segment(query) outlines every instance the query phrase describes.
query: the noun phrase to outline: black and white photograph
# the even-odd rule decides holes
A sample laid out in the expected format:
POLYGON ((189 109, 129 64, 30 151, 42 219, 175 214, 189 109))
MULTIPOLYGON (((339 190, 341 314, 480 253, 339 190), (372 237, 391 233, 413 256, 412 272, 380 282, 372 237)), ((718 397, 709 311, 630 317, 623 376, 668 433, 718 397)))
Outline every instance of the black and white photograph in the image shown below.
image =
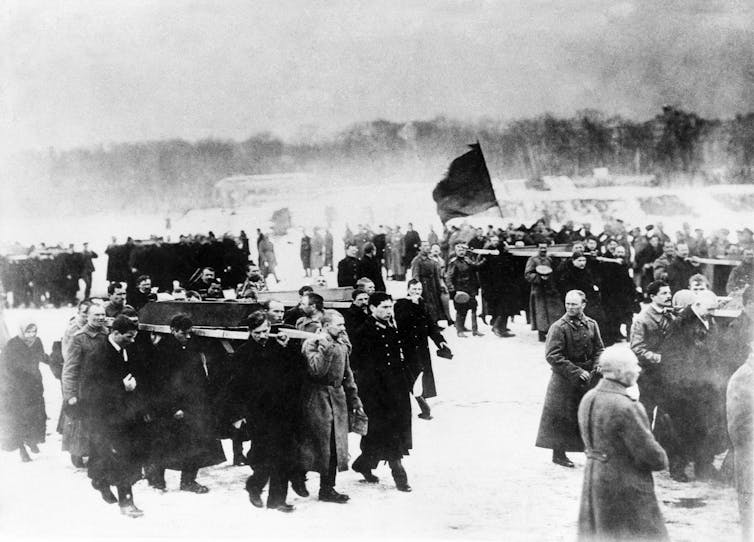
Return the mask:
POLYGON ((5 540, 112 539, 132 540, 301 539, 569 542, 754 542, 754 3, 741 0, 6 0, 0 10, 0 538, 5 540))

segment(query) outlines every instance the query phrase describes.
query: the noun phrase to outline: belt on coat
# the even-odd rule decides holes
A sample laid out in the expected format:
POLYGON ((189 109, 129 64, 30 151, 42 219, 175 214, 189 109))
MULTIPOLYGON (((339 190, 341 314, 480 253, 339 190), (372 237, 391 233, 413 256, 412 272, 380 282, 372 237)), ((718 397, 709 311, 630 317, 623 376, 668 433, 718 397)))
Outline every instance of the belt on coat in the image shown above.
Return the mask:
POLYGON ((332 387, 337 389, 338 388, 342 387, 342 381, 331 381, 315 379, 310 379, 311 382, 318 385, 323 386, 327 386, 332 387))
POLYGON ((596 460, 602 462, 608 462, 608 456, 606 453, 595 450, 588 449, 586 452, 586 458, 596 460))

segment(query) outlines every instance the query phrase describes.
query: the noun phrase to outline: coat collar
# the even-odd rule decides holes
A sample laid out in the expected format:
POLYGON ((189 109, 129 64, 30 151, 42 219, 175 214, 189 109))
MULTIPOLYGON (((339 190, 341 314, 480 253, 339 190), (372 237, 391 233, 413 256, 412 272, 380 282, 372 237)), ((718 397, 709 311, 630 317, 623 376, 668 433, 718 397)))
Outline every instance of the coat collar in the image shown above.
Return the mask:
POLYGON ((629 398, 633 401, 638 400, 631 395, 629 388, 618 382, 607 378, 602 378, 597 385, 595 389, 601 392, 618 394, 623 395, 629 398))

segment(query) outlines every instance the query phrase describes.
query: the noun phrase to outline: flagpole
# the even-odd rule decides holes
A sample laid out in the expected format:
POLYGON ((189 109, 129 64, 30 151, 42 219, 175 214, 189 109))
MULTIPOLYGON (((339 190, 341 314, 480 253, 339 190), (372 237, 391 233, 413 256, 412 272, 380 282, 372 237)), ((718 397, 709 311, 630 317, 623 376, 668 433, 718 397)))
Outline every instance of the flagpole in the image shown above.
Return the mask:
MULTIPOLYGON (((498 210, 501 219, 505 218, 493 185, 491 175, 489 175, 489 169, 488 173, 490 188, 491 192, 495 198, 495 204, 498 210)), ((479 140, 477 138, 476 144, 479 150, 481 156, 486 167, 486 160, 484 160, 484 157, 479 140)))

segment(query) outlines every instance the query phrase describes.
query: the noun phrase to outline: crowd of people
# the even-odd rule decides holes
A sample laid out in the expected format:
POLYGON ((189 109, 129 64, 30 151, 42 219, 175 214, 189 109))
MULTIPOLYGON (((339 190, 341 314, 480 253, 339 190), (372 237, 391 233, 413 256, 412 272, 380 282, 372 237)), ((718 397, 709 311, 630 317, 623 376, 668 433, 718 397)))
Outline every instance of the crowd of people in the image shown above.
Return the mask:
POLYGON ((754 244, 750 230, 741 230, 736 245, 690 233, 671 241, 659 225, 627 232, 621 221, 608 222, 603 233, 593 236, 588 226, 551 231, 541 219, 530 228, 452 227, 423 241, 410 223, 404 235, 397 226, 373 233, 364 225, 344 239, 345 255, 336 265, 320 228, 301 247, 306 276, 325 267, 337 272, 337 286, 352 287, 352 304, 341 312, 325 310, 323 297, 310 285, 299 289, 300 303, 286 312, 281 301, 260 302, 256 294, 267 290, 276 265, 264 235, 258 236, 258 262, 250 261, 247 241, 225 238, 231 256, 216 250, 216 240, 183 238, 179 244, 198 258, 156 286, 148 272, 149 251, 166 246, 159 242, 132 249, 125 267, 129 276, 111 275, 107 301, 84 300, 68 325, 57 355, 46 356, 31 322, 3 349, 3 445, 28 461, 44 439, 45 409, 38 366, 45 362, 61 380, 63 400, 59 429, 73 465, 87 469, 92 485, 107 503, 118 503, 124 515, 136 517, 143 513, 134 504, 132 484, 144 476, 156 490, 165 490, 165 469, 181 470, 180 490, 201 494, 211 489, 197 481, 200 469, 226 461, 219 439, 233 440, 233 464, 252 466, 245 488, 252 506, 263 507, 262 492, 267 488, 266 507, 288 512, 287 489, 308 497, 307 472, 320 474, 319 500, 343 504, 350 498, 336 489, 336 473, 348 468, 347 432, 361 433, 361 454, 350 466, 370 484, 379 480, 374 471, 381 460, 388 461, 397 490, 412 491, 402 459, 412 449, 411 396, 417 402, 422 420, 433 419, 428 400, 437 395, 428 341, 437 345, 439 355, 452 356, 439 323, 447 322, 460 338, 483 336, 478 317, 500 338, 513 337, 509 325, 522 311, 545 345, 545 359, 553 367, 535 445, 550 449, 555 465, 574 467, 566 452, 586 451, 587 466, 580 521, 584 539, 621 528, 633 536, 661 538, 666 535, 654 496, 614 519, 617 498, 642 501, 629 489, 611 495, 606 479, 630 471, 651 489, 651 471, 667 468, 677 482, 736 478, 745 530, 751 530, 751 416, 741 408, 751 393, 740 389, 750 372, 754 309, 754 244), (225 273, 241 270, 224 283, 235 285, 235 300, 255 304, 246 322, 250 337, 230 355, 212 339, 194 336, 192 320, 179 312, 170 321, 170 335, 158 341, 153 334, 138 331, 139 309, 162 294, 179 301, 224 299, 223 282, 217 280, 215 265, 225 273), (698 263, 709 256, 741 259, 724 280, 727 294, 740 297, 743 309, 737 318, 714 317, 719 301, 698 263), (387 292, 386 282, 407 280, 406 297, 395 301, 387 292), (524 260, 510 252, 533 244, 537 252, 524 260), (714 467, 715 455, 735 449, 723 467, 714 467), (628 465, 639 453, 645 463, 628 465), (609 345, 626 340, 621 351, 609 345), (421 377, 421 393, 412 392, 421 377))
POLYGON ((163 337, 139 330, 139 309, 154 299, 149 276, 140 276, 128 288, 119 282, 110 283, 108 299, 90 299, 79 302, 77 315, 69 321, 63 338, 50 356, 45 354, 34 323, 24 322, 18 335, 3 349, 0 381, 4 395, 0 411, 4 450, 18 450, 23 461, 29 461, 44 438, 46 414, 39 363, 46 363, 61 383, 63 401, 59 423, 63 450, 70 454, 72 465, 86 469, 92 485, 106 503, 118 503, 124 516, 139 517, 144 513, 134 504, 133 484, 144 477, 155 490, 166 490, 165 469, 181 471, 180 490, 202 495, 211 489, 197 480, 201 469, 226 461, 220 439, 232 439, 233 465, 250 465, 253 471, 244 485, 252 506, 263 507, 262 492, 267 487, 266 507, 289 513, 294 508, 285 501, 289 487, 300 496, 308 496, 306 473, 320 473, 319 501, 345 504, 350 497, 335 490, 337 472, 349 468, 348 431, 362 434, 361 454, 351 465, 369 484, 379 481, 374 472, 380 461, 388 461, 397 490, 412 491, 402 459, 412 448, 411 396, 414 384, 421 375, 422 393, 415 396, 424 420, 433 419, 427 399, 437 396, 428 344, 431 340, 448 355, 452 354, 421 299, 421 283, 411 280, 406 298, 396 300, 362 276, 350 307, 342 313, 324 308, 324 299, 309 286, 301 287, 299 304, 285 311, 281 301, 254 302, 246 322, 250 337, 230 354, 217 342, 192 334, 193 321, 181 312, 169 319, 170 334, 163 337), (244 442, 252 441, 246 454, 244 442))
POLYGON ((75 304, 80 287, 80 280, 84 281, 84 297, 90 297, 93 274, 95 268, 92 260, 98 258, 98 254, 89 249, 88 243, 84 243, 80 251, 76 251, 73 244, 64 249, 60 245, 49 247, 42 243, 38 246, 23 247, 19 246, 13 247, 10 254, 0 256, 0 280, 6 292, 12 293, 13 306, 39 307, 49 305, 57 307, 75 304))

